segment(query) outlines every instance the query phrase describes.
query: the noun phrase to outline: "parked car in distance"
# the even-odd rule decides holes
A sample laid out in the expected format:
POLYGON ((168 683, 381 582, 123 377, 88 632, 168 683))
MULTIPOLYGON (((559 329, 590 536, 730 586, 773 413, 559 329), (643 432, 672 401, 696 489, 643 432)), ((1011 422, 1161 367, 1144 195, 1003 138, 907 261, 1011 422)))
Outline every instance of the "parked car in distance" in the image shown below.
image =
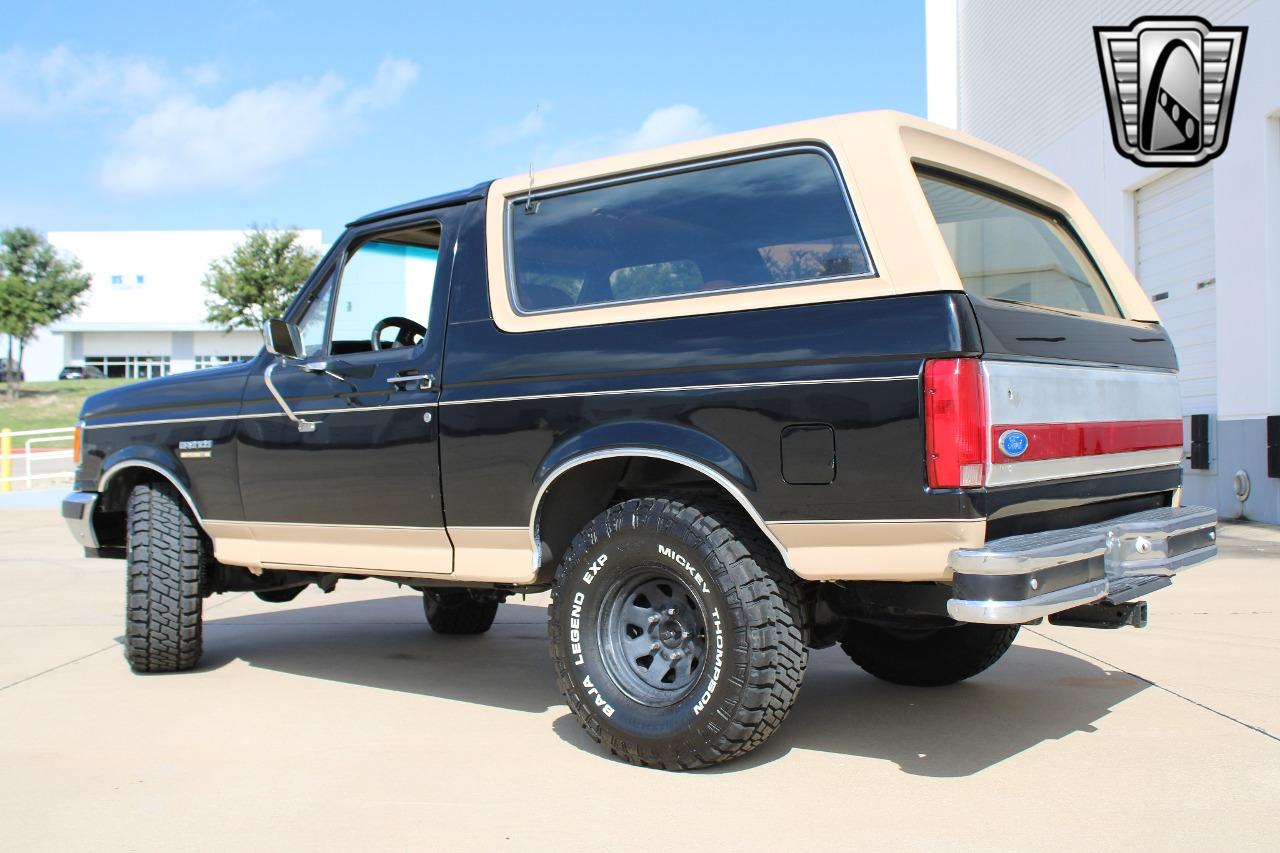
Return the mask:
POLYGON ((98 368, 90 365, 67 365, 60 372, 58 378, 60 380, 99 379, 105 378, 105 374, 98 368))
POLYGON ((87 554, 127 560, 126 658, 137 672, 187 670, 201 659, 203 599, 236 590, 276 603, 350 579, 379 578, 422 590, 426 621, 440 634, 484 634, 507 596, 550 591, 549 645, 560 690, 588 733, 625 761, 670 769, 704 767, 754 750, 782 724, 800 689, 810 649, 839 644, 857 666, 888 682, 935 687, 978 675, 1006 653, 1022 625, 1041 622, 1097 628, 1146 625, 1145 596, 1216 553, 1214 509, 1181 506, 1182 426, 1175 351, 1150 302, 1079 197, 1045 170, 973 138, 899 113, 865 113, 774 127, 521 175, 359 217, 321 261, 284 317, 266 322, 264 350, 252 361, 103 391, 85 401, 77 476, 62 511, 87 554))
POLYGON ((16 362, 5 357, 0 359, 0 382, 8 382, 15 381, 20 383, 25 381, 25 376, 23 371, 18 368, 16 362))

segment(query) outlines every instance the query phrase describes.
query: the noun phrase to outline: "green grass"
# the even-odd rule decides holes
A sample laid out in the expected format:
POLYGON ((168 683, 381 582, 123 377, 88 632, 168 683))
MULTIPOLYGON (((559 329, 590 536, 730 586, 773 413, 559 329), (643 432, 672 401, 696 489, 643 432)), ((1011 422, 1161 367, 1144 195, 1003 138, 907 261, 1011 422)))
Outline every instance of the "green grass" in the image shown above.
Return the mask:
POLYGON ((18 400, 10 400, 7 395, 7 386, 0 385, 0 429, 6 428, 16 431, 74 426, 77 421, 80 409, 86 397, 99 391, 137 381, 128 379, 91 379, 23 383, 18 400))

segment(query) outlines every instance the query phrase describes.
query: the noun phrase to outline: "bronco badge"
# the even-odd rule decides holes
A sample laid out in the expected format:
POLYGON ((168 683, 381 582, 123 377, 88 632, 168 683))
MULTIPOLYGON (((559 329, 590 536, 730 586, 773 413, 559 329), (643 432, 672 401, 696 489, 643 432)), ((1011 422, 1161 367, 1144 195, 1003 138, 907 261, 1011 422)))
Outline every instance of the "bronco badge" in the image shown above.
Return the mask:
POLYGON ((180 441, 178 445, 179 455, 180 458, 210 458, 212 454, 213 440, 191 440, 189 441, 180 441))
POLYGON ((1115 147, 1121 155, 1143 166, 1200 166, 1225 151, 1247 27, 1214 27, 1199 17, 1141 17, 1127 27, 1094 27, 1096 48, 1109 111, 1115 147))

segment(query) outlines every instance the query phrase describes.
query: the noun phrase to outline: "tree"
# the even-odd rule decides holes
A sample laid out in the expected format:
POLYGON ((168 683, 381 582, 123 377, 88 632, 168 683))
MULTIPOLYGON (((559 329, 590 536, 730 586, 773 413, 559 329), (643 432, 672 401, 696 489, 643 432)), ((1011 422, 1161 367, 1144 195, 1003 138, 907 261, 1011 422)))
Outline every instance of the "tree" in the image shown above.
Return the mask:
POLYGON ((228 332, 236 328, 261 328, 266 319, 281 316, 299 287, 304 282, 319 258, 319 253, 301 246, 297 230, 268 230, 255 226, 229 256, 212 262, 202 282, 211 297, 206 302, 208 321, 225 327, 228 332))
POLYGON ((8 339, 7 369, 9 398, 16 398, 26 345, 38 330, 78 311, 91 284, 91 276, 83 272, 79 261, 72 257, 61 257, 43 235, 30 228, 15 228, 0 232, 0 330, 8 339), (17 346, 17 359, 13 359, 15 342, 17 346))

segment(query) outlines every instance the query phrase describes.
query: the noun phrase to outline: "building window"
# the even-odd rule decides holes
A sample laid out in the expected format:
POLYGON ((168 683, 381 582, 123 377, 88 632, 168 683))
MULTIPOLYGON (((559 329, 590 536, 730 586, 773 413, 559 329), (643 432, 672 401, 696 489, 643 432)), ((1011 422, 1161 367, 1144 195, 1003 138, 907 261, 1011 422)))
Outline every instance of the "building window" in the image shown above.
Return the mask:
POLYGON ((164 376, 170 374, 170 356, 139 356, 123 355, 101 356, 87 355, 84 360, 86 365, 98 368, 108 378, 119 378, 142 379, 164 376))
POLYGON ((110 275, 110 283, 113 288, 123 290, 132 290, 143 286, 146 277, 142 274, 127 276, 120 274, 110 275))
POLYGON ((195 369, 199 370, 248 361, 252 358, 252 356, 236 355, 195 355, 195 369))

